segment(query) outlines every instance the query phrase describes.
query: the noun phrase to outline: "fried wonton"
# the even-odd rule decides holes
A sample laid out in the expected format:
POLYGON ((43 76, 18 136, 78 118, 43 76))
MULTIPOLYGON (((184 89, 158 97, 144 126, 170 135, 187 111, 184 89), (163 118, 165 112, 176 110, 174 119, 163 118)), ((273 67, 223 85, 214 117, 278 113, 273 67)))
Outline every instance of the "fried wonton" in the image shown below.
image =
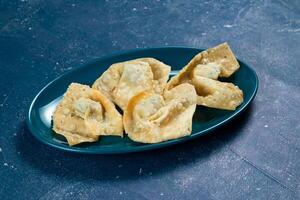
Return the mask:
POLYGON ((208 107, 220 109, 233 110, 243 102, 243 94, 242 92, 238 87, 231 83, 222 82, 204 77, 199 76, 192 79, 192 82, 196 89, 198 95, 197 102, 198 105, 202 105, 208 107))
POLYGON ((235 110, 243 101, 243 92, 236 86, 231 83, 221 82, 217 80, 220 77, 228 77, 232 75, 235 71, 239 69, 239 64, 227 43, 223 43, 215 47, 199 53, 175 76, 167 83, 166 90, 169 90, 178 85, 186 82, 194 85, 196 89, 198 97, 197 100, 197 104, 209 107, 221 109, 231 110, 235 110))
POLYGON ((107 97, 97 90, 93 89, 86 85, 82 85, 77 83, 72 83, 68 88, 61 101, 58 105, 53 115, 53 129, 56 133, 64 136, 67 140, 70 146, 85 142, 92 142, 97 141, 100 135, 112 135, 123 136, 123 127, 121 114, 119 114, 114 105, 107 97))
POLYGON ((123 110, 124 110, 129 100, 134 96, 139 93, 143 91, 152 91, 157 94, 162 94, 163 90, 166 85, 170 73, 171 67, 153 58, 141 58, 133 60, 114 64, 109 67, 94 83, 92 87, 100 91, 116 104, 123 110))
POLYGON ((128 135, 133 141, 145 143, 155 143, 178 138, 189 135, 191 134, 192 126, 192 119, 196 108, 197 96, 194 86, 187 83, 185 83, 175 87, 169 91, 166 92, 163 96, 153 92, 142 92, 131 98, 124 112, 123 122, 125 130, 128 135))

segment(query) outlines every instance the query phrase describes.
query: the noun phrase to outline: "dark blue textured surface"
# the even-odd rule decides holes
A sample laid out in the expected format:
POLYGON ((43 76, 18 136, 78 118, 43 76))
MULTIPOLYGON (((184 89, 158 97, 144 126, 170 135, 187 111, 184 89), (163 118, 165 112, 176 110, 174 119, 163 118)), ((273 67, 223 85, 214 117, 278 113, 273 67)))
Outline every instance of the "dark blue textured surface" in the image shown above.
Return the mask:
POLYGON ((0 151, 0 199, 192 199, 300 199, 300 124, 299 120, 300 106, 299 56, 300 36, 300 1, 281 0, 277 1, 205 1, 134 1, 56 1, 22 0, 20 1, 0 1, 0 114, 1 118, 0 151), (228 41, 236 55, 256 70, 260 80, 260 87, 257 96, 249 110, 231 124, 209 136, 169 148, 136 154, 105 156, 79 155, 59 151, 41 144, 32 137, 25 124, 25 116, 31 100, 42 87, 57 76, 94 58, 104 56, 122 49, 172 45, 179 45, 203 48, 211 47, 224 41, 228 41))

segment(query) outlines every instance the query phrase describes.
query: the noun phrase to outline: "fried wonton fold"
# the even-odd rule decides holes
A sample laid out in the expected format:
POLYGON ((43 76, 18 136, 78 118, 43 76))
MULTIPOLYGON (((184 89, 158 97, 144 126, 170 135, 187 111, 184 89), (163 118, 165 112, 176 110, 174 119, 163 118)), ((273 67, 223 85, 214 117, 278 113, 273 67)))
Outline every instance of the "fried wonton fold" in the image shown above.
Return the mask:
POLYGON ((152 92, 142 92, 131 98, 124 112, 123 122, 125 130, 131 140, 138 142, 147 143, 156 143, 186 136, 191 134, 192 126, 192 119, 196 108, 197 96, 194 86, 187 83, 185 83, 175 87, 163 95, 152 92))
POLYGON ((196 91, 198 96, 197 100, 197 104, 209 107, 228 110, 235 110, 243 101, 243 92, 236 86, 231 83, 222 82, 217 80, 220 77, 228 77, 232 75, 235 71, 239 69, 239 64, 229 46, 226 42, 213 48, 203 51, 198 54, 175 76, 167 83, 166 90, 167 91, 175 87, 180 84, 185 83, 189 83, 195 86, 196 91))
POLYGON ((243 101, 243 94, 242 92, 238 87, 231 83, 222 82, 204 77, 198 77, 194 78, 193 77, 192 82, 195 87, 198 94, 197 100, 197 104, 200 105, 213 108, 229 110, 235 110, 237 106, 239 106, 243 101))
POLYGON ((121 114, 119 114, 114 105, 107 97, 97 90, 93 89, 86 85, 82 85, 77 83, 71 83, 61 101, 58 105, 53 115, 53 129, 56 133, 65 137, 70 146, 85 142, 93 142, 98 140, 99 136, 104 135, 112 135, 123 136, 123 127, 121 114))
POLYGON ((117 63, 110 66, 94 83, 92 87, 100 91, 112 101, 118 105, 122 110, 124 110, 128 102, 132 97, 141 92, 146 91, 152 91, 157 94, 162 94, 168 80, 171 67, 153 58, 141 58, 133 60, 117 63))

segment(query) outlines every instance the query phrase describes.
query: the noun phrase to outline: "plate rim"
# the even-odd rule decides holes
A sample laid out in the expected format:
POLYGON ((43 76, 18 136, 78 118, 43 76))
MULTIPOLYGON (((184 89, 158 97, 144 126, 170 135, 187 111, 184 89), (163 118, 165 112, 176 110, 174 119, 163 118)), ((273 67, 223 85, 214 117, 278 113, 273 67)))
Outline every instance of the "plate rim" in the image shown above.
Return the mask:
POLYGON ((36 131, 33 126, 31 120, 31 114, 36 101, 42 92, 48 88, 48 86, 52 84, 62 77, 72 73, 77 70, 83 68, 96 62, 100 62, 104 60, 126 54, 130 54, 141 51, 149 50, 174 49, 183 49, 198 50, 200 54, 204 49, 194 47, 174 46, 164 46, 162 47, 136 48, 137 49, 122 50, 115 53, 109 54, 105 56, 92 59, 60 75, 51 81, 42 88, 35 96, 31 102, 28 111, 26 119, 26 123, 29 130, 34 137, 35 138, 42 143, 55 148, 68 152, 86 154, 123 154, 127 153, 140 152, 157 149, 185 142, 207 134, 222 126, 223 126, 231 121, 245 110, 255 97, 257 93, 259 84, 259 80, 256 71, 246 63, 237 58, 238 62, 239 62, 246 66, 253 73, 255 80, 254 90, 251 95, 249 99, 231 115, 225 119, 201 131, 195 133, 191 135, 173 140, 169 140, 164 142, 152 144, 146 144, 133 148, 125 148, 121 150, 114 150, 110 148, 106 149, 104 148, 99 151, 92 150, 87 148, 78 148, 70 146, 59 146, 55 144, 45 141, 39 134, 35 134, 36 131))

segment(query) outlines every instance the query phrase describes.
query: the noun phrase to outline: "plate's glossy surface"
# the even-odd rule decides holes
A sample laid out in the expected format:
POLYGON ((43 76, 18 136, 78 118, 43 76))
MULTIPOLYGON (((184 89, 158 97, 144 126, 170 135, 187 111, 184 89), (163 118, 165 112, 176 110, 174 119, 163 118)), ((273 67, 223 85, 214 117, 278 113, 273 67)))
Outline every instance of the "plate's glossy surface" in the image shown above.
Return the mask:
POLYGON ((239 60, 241 68, 231 77, 223 81, 231 82, 239 86, 244 92, 244 102, 234 111, 228 111, 206 108, 198 106, 193 118, 192 134, 186 137, 160 143, 154 144, 146 144, 136 143, 132 141, 127 137, 122 138, 118 137, 108 136, 102 137, 98 142, 81 144, 73 147, 68 146, 64 138, 54 133, 51 128, 51 122, 52 114, 57 104, 66 90, 68 85, 72 82, 76 82, 91 85, 96 78, 106 70, 111 64, 127 60, 143 57, 153 57, 171 66, 173 71, 179 70, 192 59, 192 57, 201 51, 201 49, 177 47, 166 47, 160 48, 139 49, 118 54, 95 60, 81 67, 76 68, 52 81, 40 91, 33 101, 30 107, 27 120, 27 124, 32 134, 40 141, 51 146, 64 150, 81 153, 102 154, 135 152, 164 147, 192 139, 210 132, 218 127, 227 123, 245 109, 254 97, 258 87, 258 79, 256 73, 248 66, 239 60))

